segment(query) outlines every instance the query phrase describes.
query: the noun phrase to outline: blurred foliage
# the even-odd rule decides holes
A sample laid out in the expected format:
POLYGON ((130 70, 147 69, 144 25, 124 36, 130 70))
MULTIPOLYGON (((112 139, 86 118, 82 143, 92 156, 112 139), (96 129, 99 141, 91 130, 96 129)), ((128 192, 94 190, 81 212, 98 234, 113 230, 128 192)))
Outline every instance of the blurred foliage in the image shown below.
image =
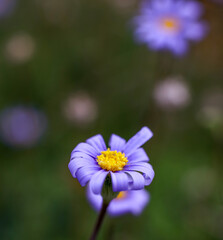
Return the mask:
POLYGON ((210 34, 200 43, 191 45, 190 53, 183 58, 175 58, 170 54, 149 51, 146 46, 136 44, 133 39, 131 20, 137 11, 138 2, 134 2, 127 8, 119 8, 116 0, 62 0, 26 0, 18 1, 12 15, 0 19, 1 36, 0 59, 0 109, 17 104, 33 105, 45 111, 49 125, 46 135, 38 145, 29 149, 15 149, 0 144, 1 157, 0 182, 1 195, 0 202, 0 240, 50 239, 59 240, 88 239, 97 215, 90 207, 85 197, 85 191, 71 175, 67 167, 70 153, 76 144, 99 132, 108 140, 110 134, 115 133, 127 139, 135 133, 144 125, 150 126, 155 136, 145 147, 156 173, 153 183, 148 188, 151 194, 151 202, 140 217, 124 216, 120 218, 107 218, 98 239, 153 239, 160 240, 187 239, 206 240, 223 238, 222 146, 223 132, 221 126, 213 133, 212 129, 206 128, 197 121, 197 115, 203 94, 210 89, 222 88, 223 69, 222 65, 223 57, 223 5, 208 1, 204 2, 206 11, 204 18, 210 23, 210 34), (185 109, 168 112, 158 109, 153 99, 153 89, 157 82, 165 77, 182 75, 190 88, 192 97, 191 104, 185 109), (63 101, 71 94, 78 91, 86 91, 97 100, 99 111, 98 119, 84 128, 67 122, 61 109, 63 101), (21 33, 30 34, 35 44, 35 50, 31 59, 22 63, 15 63, 6 57, 5 48, 10 38, 21 33))

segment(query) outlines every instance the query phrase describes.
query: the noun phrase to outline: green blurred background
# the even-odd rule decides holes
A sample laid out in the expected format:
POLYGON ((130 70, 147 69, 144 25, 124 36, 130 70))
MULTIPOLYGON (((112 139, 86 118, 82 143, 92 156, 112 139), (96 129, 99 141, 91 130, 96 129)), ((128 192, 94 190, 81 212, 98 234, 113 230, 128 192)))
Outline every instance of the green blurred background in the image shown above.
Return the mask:
POLYGON ((139 0, 22 0, 17 2, 12 14, 0 18, 0 109, 21 104, 36 107, 45 113, 48 120, 48 127, 40 142, 34 146, 27 148, 10 147, 0 142, 1 159, 0 176, 0 240, 50 240, 88 239, 97 216, 86 200, 85 191, 71 175, 67 167, 72 149, 79 143, 96 134, 101 133, 107 142, 111 133, 115 133, 127 139, 136 133, 143 126, 148 126, 155 135, 145 146, 156 174, 153 183, 147 188, 151 195, 151 201, 140 217, 126 216, 119 218, 106 218, 98 239, 134 239, 153 240, 194 239, 198 240, 223 239, 223 199, 222 176, 223 164, 222 160, 223 120, 223 81, 223 5, 213 1, 204 1, 205 12, 204 17, 210 24, 210 33, 201 43, 191 44, 190 52, 184 58, 177 58, 166 52, 152 52, 145 46, 136 44, 133 39, 133 28, 129 22, 138 12, 139 0), (153 95, 157 85, 165 79, 180 76, 188 88, 188 104, 179 108, 160 106, 153 95), (81 108, 87 107, 83 119, 68 114, 72 109, 67 102, 70 97, 80 101, 87 99, 81 108), (214 111, 205 111, 206 105, 214 111))

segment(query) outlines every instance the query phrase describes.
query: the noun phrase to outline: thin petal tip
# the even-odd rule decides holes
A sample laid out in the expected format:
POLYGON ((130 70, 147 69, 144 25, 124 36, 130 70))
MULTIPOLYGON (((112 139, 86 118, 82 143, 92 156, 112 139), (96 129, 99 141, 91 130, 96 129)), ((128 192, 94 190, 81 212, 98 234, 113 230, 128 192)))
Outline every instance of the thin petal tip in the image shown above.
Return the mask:
POLYGON ((143 126, 145 127, 142 127, 141 131, 144 131, 145 134, 147 134, 149 139, 153 137, 153 133, 147 126, 143 126))

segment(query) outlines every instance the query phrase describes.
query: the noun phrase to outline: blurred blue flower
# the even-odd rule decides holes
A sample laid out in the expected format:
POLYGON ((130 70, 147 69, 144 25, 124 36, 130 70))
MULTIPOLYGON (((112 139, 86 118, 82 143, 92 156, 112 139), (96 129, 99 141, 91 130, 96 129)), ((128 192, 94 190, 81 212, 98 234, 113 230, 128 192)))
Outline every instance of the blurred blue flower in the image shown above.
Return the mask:
MULTIPOLYGON (((126 191, 120 192, 116 198, 111 201, 108 207, 107 212, 110 216, 119 216, 125 214, 130 213, 134 215, 140 215, 143 210, 148 203, 150 199, 150 195, 149 194, 146 190, 142 189, 140 190, 126 191)), ((90 188, 88 188, 87 191, 87 197, 89 201, 92 206, 96 211, 100 211, 101 207, 102 207, 103 199, 101 195, 99 194, 94 194, 90 188)))
POLYGON ((4 17, 10 14, 14 8, 16 1, 14 0, 0 0, 0 17, 4 17))
POLYGON ((1 140, 7 144, 11 146, 18 147, 29 147, 34 145, 38 141, 45 131, 47 123, 45 115, 41 112, 36 109, 30 107, 20 106, 14 106, 16 107, 7 108, 1 111, 0 116, 0 132, 1 140))
POLYGON ((171 51, 176 55, 181 55, 185 54, 188 50, 188 40, 199 41, 206 35, 208 27, 206 23, 198 20, 202 14, 203 10, 203 6, 199 3, 194 1, 174 0, 154 0, 150 1, 146 0, 142 3, 140 15, 134 18, 133 22, 136 27, 135 33, 136 41, 147 44, 150 49, 156 50, 167 49, 171 51))
POLYGON ((148 163, 149 159, 145 151, 141 146, 151 138, 153 134, 147 127, 143 127, 138 133, 126 142, 124 139, 112 133, 109 143, 111 149, 107 149, 103 138, 101 135, 97 135, 90 138, 84 143, 78 144, 71 153, 71 158, 68 166, 71 173, 74 178, 77 178, 81 185, 84 186, 89 182, 89 186, 95 194, 100 194, 106 177, 109 173, 111 177, 113 191, 116 192, 130 190, 136 190, 143 189, 145 185, 149 185, 153 179, 154 173, 152 166, 148 163))

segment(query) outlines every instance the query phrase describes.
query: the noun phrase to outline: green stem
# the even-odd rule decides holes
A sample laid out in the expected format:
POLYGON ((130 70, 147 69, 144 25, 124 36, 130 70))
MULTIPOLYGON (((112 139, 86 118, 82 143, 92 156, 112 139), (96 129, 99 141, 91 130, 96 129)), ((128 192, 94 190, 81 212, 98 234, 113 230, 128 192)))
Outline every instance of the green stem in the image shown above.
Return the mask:
POLYGON ((104 202, 103 201, 102 209, 101 207, 100 213, 98 217, 97 221, 91 236, 90 239, 91 240, 95 240, 99 231, 105 216, 107 208, 109 204, 104 202))

